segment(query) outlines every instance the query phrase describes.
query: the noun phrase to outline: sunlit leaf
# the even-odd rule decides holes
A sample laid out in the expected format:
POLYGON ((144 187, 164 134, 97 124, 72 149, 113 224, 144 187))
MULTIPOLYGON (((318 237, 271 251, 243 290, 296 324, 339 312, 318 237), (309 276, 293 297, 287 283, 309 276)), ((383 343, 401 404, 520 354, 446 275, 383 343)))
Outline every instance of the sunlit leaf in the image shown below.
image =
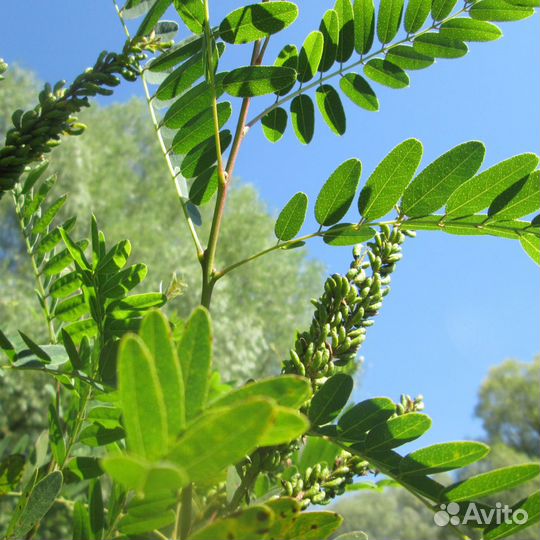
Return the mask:
POLYGON ((353 380, 349 375, 343 374, 336 374, 329 378, 314 395, 308 413, 308 417, 314 426, 324 425, 336 418, 346 404, 353 389, 353 380))
POLYGON ((468 14, 473 19, 498 22, 496 21, 505 22, 516 21, 531 17, 534 13, 533 7, 527 7, 513 4, 504 0, 482 0, 473 4, 468 14))
POLYGON ((464 41, 481 42, 493 41, 501 38, 503 34, 499 27, 488 22, 465 18, 458 18, 449 20, 441 25, 440 34, 451 39, 455 39, 464 41))
POLYGON ((375 9, 373 0, 355 0, 353 8, 354 12, 355 36, 355 48, 356 52, 363 55, 369 52, 373 44, 375 31, 375 9))
POLYGON ((287 122, 288 118, 287 113, 282 107, 276 107, 264 116, 261 120, 264 134, 270 142, 275 143, 279 141, 283 136, 287 126, 287 122))
POLYGON ((342 103, 338 93, 331 85, 325 84, 318 87, 316 91, 316 98, 319 110, 324 119, 327 124, 336 135, 343 135, 346 130, 346 118, 342 103))
POLYGON ((525 178, 517 182, 508 188, 494 199, 488 210, 488 214, 491 218, 499 220, 509 220, 519 218, 531 214, 540 208, 540 171, 535 171, 525 178))
POLYGON ((377 35, 379 40, 383 45, 391 42, 397 34, 400 26, 404 5, 404 0, 380 0, 377 22, 377 35))
POLYGON ((346 411, 338 422, 338 434, 340 438, 351 441, 360 441, 364 440, 367 432, 390 418, 396 412, 396 406, 393 401, 388 398, 382 397, 378 397, 362 401, 346 411))
POLYGON ((307 211, 308 203, 308 196, 304 193, 301 192, 294 195, 280 213, 276 222, 274 231, 277 238, 282 241, 286 241, 290 240, 296 236, 304 223, 307 211))
POLYGON ((434 63, 434 58, 421 54, 411 46, 403 45, 399 45, 389 49, 387 54, 386 59, 395 65, 405 70, 415 70, 424 69, 430 66, 434 63))
POLYGON ((203 0, 174 0, 174 5, 178 13, 190 31, 195 34, 199 34, 203 33, 204 27, 205 12, 203 0))
POLYGON ((292 100, 290 108, 291 115, 291 119, 296 136, 302 144, 308 144, 313 138, 315 123, 314 105, 312 100, 307 94, 302 94, 297 96, 292 100))
POLYGON ((310 81, 315 75, 317 73, 322 56, 324 44, 324 38, 322 33, 318 31, 312 31, 307 37, 300 51, 298 61, 298 71, 297 80, 302 83, 310 81))
MULTIPOLYGON (((285 67, 290 68, 296 71, 298 70, 298 60, 299 60, 297 47, 294 45, 287 45, 283 47, 274 63, 274 66, 281 67, 285 67)), ((294 86, 294 81, 288 86, 275 92, 277 96, 282 96, 287 94, 294 86)))
POLYGON ((337 246, 348 246, 362 243, 372 238, 375 234, 375 230, 365 225, 341 223, 331 227, 323 233, 323 239, 326 244, 337 246))
POLYGON ((324 15, 320 25, 319 30, 322 33, 324 40, 322 55, 318 70, 321 72, 326 72, 332 67, 336 60, 339 36, 339 22, 337 12, 330 8, 324 15))
POLYGON ((249 97, 270 94, 289 86, 296 80, 296 73, 293 69, 285 67, 267 66, 249 66, 235 69, 228 73, 225 77, 223 83, 224 90, 229 94, 236 97, 249 97))
POLYGON ((406 72, 399 67, 389 61, 377 58, 371 60, 364 66, 364 74, 372 80, 390 88, 397 89, 402 89, 408 87, 410 82, 409 78, 406 72))
POLYGON ((441 21, 447 18, 453 10, 457 3, 457 0, 433 0, 431 10, 432 17, 434 21, 441 21))
POLYGON ((456 39, 452 39, 440 33, 429 33, 423 34, 415 38, 413 45, 415 50, 424 55, 436 58, 440 58, 451 59, 463 57, 468 53, 468 47, 463 41, 456 39))
POLYGON ((348 73, 340 79, 340 87, 344 94, 355 104, 369 111, 379 111, 379 102, 373 90, 367 81, 359 75, 354 73, 348 73))
POLYGON ((432 2, 431 0, 409 0, 406 11, 404 25, 406 31, 410 34, 418 32, 422 27, 426 21, 430 13, 432 2))
POLYGON ((338 47, 336 57, 337 62, 346 62, 351 57, 354 50, 355 40, 354 14, 353 9, 353 5, 351 0, 336 0, 334 8, 338 16, 339 27, 338 42, 338 47))

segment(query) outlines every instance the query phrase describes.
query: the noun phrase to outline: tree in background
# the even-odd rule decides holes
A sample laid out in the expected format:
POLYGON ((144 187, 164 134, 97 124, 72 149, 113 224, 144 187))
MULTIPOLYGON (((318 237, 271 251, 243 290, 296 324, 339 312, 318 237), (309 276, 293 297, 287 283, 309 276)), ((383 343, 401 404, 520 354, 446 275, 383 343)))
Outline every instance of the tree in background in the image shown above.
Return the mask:
MULTIPOLYGON (((522 362, 515 360, 508 360, 491 369, 479 392, 479 400, 475 413, 483 421, 487 442, 492 449, 486 459, 467 468, 460 477, 464 478, 492 469, 537 460, 540 456, 539 442, 540 438, 540 355, 531 362, 522 362)), ((366 532, 370 540, 449 540, 455 538, 455 533, 448 528, 434 526, 433 513, 408 492, 399 488, 377 492, 366 492, 343 499, 334 508, 345 517, 343 531, 361 530, 366 532)), ((527 489, 519 486, 510 492, 484 499, 485 503, 494 505, 498 502, 510 504, 527 496, 527 489)), ((538 538, 538 528, 532 527, 510 537, 519 540, 534 540, 538 538)), ((474 530, 470 535, 474 539, 474 530)))

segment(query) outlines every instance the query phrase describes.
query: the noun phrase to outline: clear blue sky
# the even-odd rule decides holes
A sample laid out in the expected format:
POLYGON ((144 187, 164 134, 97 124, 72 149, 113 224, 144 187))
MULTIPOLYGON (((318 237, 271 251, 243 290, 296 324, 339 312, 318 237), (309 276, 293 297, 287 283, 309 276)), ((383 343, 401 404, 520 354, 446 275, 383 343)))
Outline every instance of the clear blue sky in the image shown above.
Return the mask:
MULTIPOLYGON (((539 352, 538 270, 515 241, 489 238, 468 238, 425 232, 405 245, 405 256, 393 281, 392 290, 362 352, 366 359, 365 373, 357 392, 357 399, 375 395, 424 394, 428 413, 434 418, 434 427, 422 442, 434 442, 482 435, 480 424, 472 418, 479 385, 491 366, 511 357, 529 361, 539 352)), ((538 14, 526 21, 501 25, 506 36, 496 43, 471 44, 468 57, 440 62, 424 72, 411 72, 411 88, 398 91, 377 87, 382 109, 376 115, 347 105, 348 127, 345 137, 335 137, 318 117, 314 142, 307 147, 301 146, 289 129, 282 141, 274 146, 266 141, 257 126, 249 135, 242 150, 236 174, 245 181, 255 184, 272 210, 282 207, 295 191, 304 190, 313 201, 323 181, 338 164, 353 155, 363 160, 364 180, 389 150, 406 138, 417 137, 425 144, 425 164, 457 144, 472 139, 483 140, 488 148, 484 168, 520 152, 539 152, 539 77, 538 14)), ((64 78, 69 80, 92 63, 101 49, 120 50, 124 37, 110 0, 21 0, 1 2, 0 57, 35 71, 40 78, 52 82, 64 78)), ((267 57, 270 63, 288 38, 299 46, 309 31, 317 28, 321 15, 334 3, 327 0, 299 0, 302 16, 286 33, 274 40, 267 57)), ((330 271, 345 272, 350 260, 349 248, 331 248, 315 241, 309 246, 312 255, 325 261, 330 271)), ((124 83, 109 103, 142 95, 141 85, 124 83)), ((230 0, 214 3, 216 20, 242 2, 230 0)), ((244 45, 230 54, 233 62, 241 57, 247 63, 250 50, 244 45)), ((251 110, 256 113, 261 107, 255 104, 251 110)))

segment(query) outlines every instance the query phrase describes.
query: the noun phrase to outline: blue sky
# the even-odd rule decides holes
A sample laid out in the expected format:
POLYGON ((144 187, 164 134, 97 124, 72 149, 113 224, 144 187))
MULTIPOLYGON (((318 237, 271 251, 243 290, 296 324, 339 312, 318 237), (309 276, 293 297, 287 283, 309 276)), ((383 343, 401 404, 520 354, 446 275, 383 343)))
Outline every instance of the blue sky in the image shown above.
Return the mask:
MULTIPOLYGON (((481 426, 473 417, 478 387, 491 366, 511 357, 529 361, 538 353, 539 291, 538 270, 515 241, 490 238, 469 238, 424 232, 404 246, 405 257, 395 275, 391 292, 362 352, 366 360, 364 376, 356 392, 358 399, 375 395, 424 394, 428 412, 435 424, 423 443, 481 436, 481 426)), ((338 164, 353 156, 362 160, 364 181, 389 150, 406 138, 416 137, 424 143, 424 165, 457 144, 469 140, 481 140, 488 146, 484 168, 515 154, 539 151, 539 78, 538 14, 526 21, 501 25, 505 35, 499 42, 470 45, 470 55, 458 60, 439 61, 431 69, 411 73, 411 87, 404 90, 376 89, 382 106, 379 113, 370 113, 347 104, 348 126, 345 136, 336 138, 318 116, 314 143, 302 147, 289 128, 283 140, 275 146, 267 142, 256 125, 245 141, 235 175, 257 186, 270 208, 276 212, 298 190, 306 191, 313 202, 323 182, 338 164)), ((101 49, 119 50, 125 40, 110 0, 22 0, 1 3, 0 57, 35 71, 42 80, 70 79, 92 64, 101 49)), ((271 43, 267 57, 270 64, 287 40, 300 45, 309 31, 317 28, 321 15, 334 4, 327 0, 302 0, 300 20, 271 43)), ((351 257, 349 248, 331 248, 319 242, 311 242, 310 253, 326 263, 330 272, 345 272, 351 257)), ((124 83, 107 103, 143 95, 140 83, 124 83)), ((250 60, 248 46, 229 47, 229 64, 250 60)), ((242 2, 215 2, 215 21, 242 2)), ((315 227, 313 219, 306 226, 306 233, 315 227)), ((261 111, 261 105, 253 104, 251 112, 261 111)))

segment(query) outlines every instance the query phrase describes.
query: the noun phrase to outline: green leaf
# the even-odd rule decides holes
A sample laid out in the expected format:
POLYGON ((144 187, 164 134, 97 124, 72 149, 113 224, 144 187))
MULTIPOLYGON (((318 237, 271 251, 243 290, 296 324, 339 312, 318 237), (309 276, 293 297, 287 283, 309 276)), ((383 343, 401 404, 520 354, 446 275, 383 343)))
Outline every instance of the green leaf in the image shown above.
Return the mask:
POLYGON ((319 72, 326 72, 332 67, 336 60, 339 36, 339 22, 337 12, 330 8, 324 15, 320 25, 319 30, 322 33, 324 42, 321 60, 318 69, 319 72))
POLYGON ((540 490, 536 492, 512 506, 512 516, 519 510, 521 510, 520 514, 527 516, 525 523, 518 523, 513 520, 490 526, 483 532, 483 540, 498 540, 513 535, 526 528, 536 523, 540 520, 540 490))
POLYGON ((340 165, 332 174, 322 188, 318 196, 315 207, 315 216, 319 224, 325 226, 329 226, 337 223, 347 212, 353 200, 357 190, 360 178, 362 166, 360 161, 354 158, 348 160, 340 165))
POLYGON ((264 134, 270 142, 275 143, 279 141, 283 136, 287 126, 287 122, 288 118, 287 113, 282 107, 277 107, 273 109, 261 119, 264 134))
POLYGON ((163 42, 169 42, 173 40, 176 36, 178 32, 179 28, 179 24, 175 21, 167 20, 163 20, 158 22, 154 30, 156 38, 158 38, 163 42))
POLYGON ((128 292, 134 288, 144 280, 148 271, 146 265, 142 264, 135 264, 111 276, 101 287, 100 293, 108 298, 123 298, 128 292))
POLYGON ((226 75, 223 82, 224 90, 229 94, 236 97, 249 97, 270 94, 289 86, 296 80, 296 73, 293 69, 285 67, 267 66, 247 66, 239 68, 233 70, 226 75))
POLYGON ((54 316, 58 319, 65 322, 75 322, 88 313, 88 306, 83 293, 70 297, 56 305, 54 312, 54 316))
POLYGON ((199 418, 179 440, 177 445, 170 452, 168 460, 179 464, 188 474, 191 480, 197 482, 204 482, 215 481, 218 474, 228 466, 237 463, 252 452, 258 445, 261 438, 272 420, 274 412, 273 407, 269 401, 263 398, 252 398, 239 404, 210 411, 199 418))
POLYGON ((236 540, 245 540, 261 538, 267 533, 274 522, 274 513, 266 506, 256 505, 241 511, 234 515, 216 520, 212 523, 200 529, 190 536, 190 540, 215 540, 218 538, 228 538, 236 540))
POLYGON ((322 57, 324 45, 324 39, 323 34, 319 31, 313 31, 306 38, 299 54, 298 63, 298 69, 297 80, 301 83, 309 82, 316 74, 322 57))
POLYGON ((236 44, 249 43, 279 32, 291 25, 296 19, 298 15, 298 8, 293 2, 278 1, 262 4, 254 4, 242 7, 229 14, 221 23, 219 29, 220 36, 225 42, 236 44))
MULTIPOLYGON (((213 109, 210 108, 203 111, 189 121, 176 133, 171 146, 173 152, 180 155, 186 154, 197 145, 212 137, 215 129, 214 122, 213 109)), ((228 121, 232 113, 232 107, 230 102, 222 102, 217 104, 217 113, 219 128, 222 128, 228 121)))
POLYGON ((289 519, 281 521, 282 529, 277 537, 281 540, 320 540, 329 538, 335 532, 339 529, 344 519, 335 512, 307 512, 296 515, 289 519))
POLYGON ((539 158, 534 154, 521 154, 501 162, 472 178, 460 186, 450 197, 447 204, 446 215, 454 217, 467 216, 478 212, 488 207, 495 197, 532 172, 539 163, 539 158))
POLYGON ((404 8, 404 0, 381 0, 379 6, 377 25, 377 35, 379 40, 383 45, 391 42, 398 33, 404 8))
POLYGON ((326 424, 336 418, 346 404, 353 389, 353 379, 348 375, 342 373, 338 373, 327 380, 314 395, 307 415, 314 426, 318 426, 326 424))
POLYGON ((204 5, 202 0, 174 0, 174 6, 180 16, 190 31, 196 34, 201 34, 204 30, 205 10, 204 5))
POLYGON ((349 73, 340 78, 340 87, 344 94, 355 104, 369 111, 375 112, 379 110, 379 102, 374 92, 368 82, 364 78, 357 74, 353 73, 349 73))
POLYGON ((433 58, 419 53, 413 47, 404 45, 398 45, 389 49, 386 55, 386 59, 395 65, 405 70, 415 70, 424 69, 431 66, 434 62, 433 58))
MULTIPOLYGON (((193 178, 207 171, 216 163, 217 157, 217 153, 215 137, 213 136, 196 146, 186 154, 181 164, 181 173, 186 178, 193 178)), ((220 133, 220 143, 221 151, 224 152, 230 144, 232 140, 232 133, 228 130, 222 130, 220 133)))
POLYGON ((324 463, 327 465, 332 465, 337 457, 341 452, 341 448, 329 440, 317 436, 313 437, 307 436, 307 441, 303 447, 298 464, 299 471, 304 472, 310 467, 314 466, 318 463, 324 463))
POLYGON ((336 0, 334 8, 338 16, 339 27, 338 40, 338 47, 336 56, 336 60, 341 63, 346 62, 351 57, 354 50, 355 38, 354 15, 352 1, 350 0, 336 0))
POLYGON ((495 41, 501 38, 503 34, 499 27, 488 22, 465 18, 459 18, 450 20, 442 24, 440 30, 441 35, 451 39, 455 39, 464 41, 481 42, 495 41))
POLYGON ((206 403, 211 372, 212 358, 212 331, 210 317, 208 311, 202 307, 198 307, 192 314, 188 321, 180 342, 178 346, 178 354, 184 381, 186 405, 185 409, 186 419, 189 421, 199 414, 206 403))
POLYGON ((364 441, 367 432, 376 426, 388 420, 396 411, 396 406, 393 401, 388 398, 382 397, 377 397, 360 402, 345 412, 338 422, 338 437, 350 441, 364 441))
POLYGON ((431 32, 417 36, 413 44, 415 50, 421 54, 436 58, 453 59, 465 56, 468 52, 468 48, 466 44, 457 39, 452 39, 440 33, 431 32))
POLYGON ((175 522, 175 512, 171 509, 166 509, 151 515, 146 515, 143 517, 133 516, 129 513, 120 519, 118 526, 119 532, 129 536, 136 535, 140 535, 169 526, 175 522))
POLYGON ((61 471, 54 471, 46 476, 36 484, 25 502, 24 497, 21 502, 24 507, 18 512, 14 514, 7 531, 7 538, 22 538, 45 516, 53 504, 61 489, 63 481, 63 477, 61 471))
POLYGON ((528 255, 540 266, 540 239, 536 236, 532 234, 524 234, 520 236, 520 242, 523 248, 528 255))
POLYGON ((143 494, 144 488, 148 474, 149 466, 147 462, 140 458, 131 455, 121 454, 112 454, 105 457, 101 462, 102 467, 113 480, 127 489, 131 489, 143 494))
POLYGON ((51 363, 51 358, 49 354, 41 347, 34 342, 34 341, 21 331, 19 333, 25 344, 32 353, 42 362, 47 363, 51 363))
POLYGON ((529 463, 501 468, 473 476, 459 483, 450 485, 444 489, 442 496, 444 500, 457 502, 482 498, 499 492, 508 490, 534 478, 540 473, 540 465, 535 463, 529 463))
POLYGON ((68 464, 67 471, 65 469, 66 481, 68 481, 68 473, 74 477, 77 482, 81 480, 86 480, 96 478, 104 473, 103 469, 99 466, 98 458, 79 456, 70 460, 68 464))
POLYGON ((165 72, 191 57, 203 49, 203 36, 190 36, 190 37, 176 44, 150 61, 146 69, 152 72, 165 72))
POLYGON ((430 0, 409 0, 405 16, 404 26, 406 31, 410 34, 418 32, 422 27, 426 21, 430 13, 432 1, 430 0))
POLYGON ((305 221, 308 205, 308 198, 306 194, 301 192, 294 195, 280 213, 276 222, 274 230, 276 237, 282 241, 287 241, 292 239, 299 233, 305 221))
POLYGON ((274 415, 270 424, 262 436, 259 440, 259 446, 275 446, 289 443, 303 436, 309 430, 310 424, 307 418, 302 414, 291 408, 279 406, 274 408, 274 415))
POLYGON ((70 233, 76 223, 76 217, 72 217, 64 222, 60 227, 55 227, 48 233, 41 238, 36 246, 32 249, 32 254, 42 256, 52 251, 61 241, 60 228, 61 228, 70 233))
POLYGON ((69 296, 81 288, 82 284, 77 272, 73 271, 66 274, 54 281, 52 283, 49 289, 49 295, 53 298, 62 299, 69 296))
MULTIPOLYGON (((274 66, 281 67, 285 67, 293 69, 296 71, 298 70, 298 51, 296 45, 287 45, 283 47, 274 63, 274 66)), ((294 81, 291 85, 275 92, 277 96, 282 96, 287 94, 294 86, 294 81)))
POLYGON ((422 144, 417 139, 408 139, 397 146, 389 153, 377 167, 370 177, 361 192, 358 203, 359 211, 363 218, 369 221, 382 217, 391 211, 398 202, 414 175, 421 161, 423 152, 422 144))
POLYGON ((49 406, 48 416, 49 436, 49 443, 51 447, 51 451, 57 463, 63 464, 66 458, 66 445, 63 436, 62 428, 60 424, 60 420, 55 406, 51 403, 49 406))
POLYGON ((225 394, 212 403, 212 407, 223 407, 240 404, 243 401, 252 397, 264 397, 274 400, 279 405, 284 407, 299 408, 311 397, 311 386, 308 379, 295 375, 281 375, 279 376, 261 380, 247 384, 237 390, 225 394))
POLYGON ((362 243, 372 238, 375 234, 375 230, 365 225, 341 223, 331 227, 323 233, 323 239, 325 243, 334 246, 348 246, 362 243))
POLYGON ((38 220, 34 226, 32 230, 32 234, 42 234, 47 232, 49 226, 52 222, 60 210, 64 205, 67 199, 67 195, 63 195, 54 202, 38 220))
POLYGON ((158 100, 167 101, 186 92, 204 73, 203 56, 203 52, 199 52, 189 58, 166 77, 159 87, 155 96, 158 100))
POLYGON ((325 84, 318 87, 316 91, 316 96, 318 107, 326 123, 336 135, 343 135, 346 130, 346 117, 341 100, 336 90, 330 85, 325 84))
POLYGON ((534 8, 519 6, 503 0, 482 0, 472 5, 469 14, 472 19, 487 21, 504 22, 518 21, 530 17, 534 14, 534 8))
POLYGON ((455 190, 477 172, 484 158, 485 148, 481 142, 471 141, 462 144, 450 150, 426 167, 412 182, 405 191, 402 203, 402 211, 409 216, 420 216, 430 214, 444 205, 455 190))
POLYGON ((128 448, 137 455, 152 460, 161 456, 166 452, 168 444, 167 418, 164 397, 154 359, 144 342, 136 336, 128 335, 121 341, 118 357, 118 389, 123 411, 124 424, 126 431, 128 448))
POLYGON ((457 3, 457 0, 433 0, 431 10, 432 17, 434 21, 441 21, 445 19, 450 15, 457 3))
POLYGON ((21 195, 27 195, 36 183, 43 175, 50 163, 46 161, 38 165, 28 172, 27 176, 21 189, 21 195))
POLYGON ((90 540, 91 538, 89 518, 88 511, 85 505, 82 501, 76 501, 73 510, 73 540, 90 540))
POLYGON ((313 139, 315 120, 313 100, 307 94, 302 94, 297 96, 292 100, 290 108, 291 115, 291 119, 296 136, 302 144, 308 144, 313 139))
POLYGON ((83 248, 81 243, 75 243, 71 238, 67 232, 60 228, 60 233, 68 251, 71 257, 79 267, 83 270, 90 270, 90 266, 84 254, 83 248))
POLYGON ((16 362, 17 358, 17 353, 14 346, 4 333, 0 329, 0 347, 7 357, 10 363, 16 362))
POLYGON ((212 167, 195 178, 190 188, 189 195, 191 202, 196 205, 202 205, 209 202, 218 189, 218 178, 217 167, 212 167))
POLYGON ((167 319, 158 310, 147 312, 142 322, 139 334, 153 357, 159 384, 164 399, 169 437, 172 443, 185 427, 185 398, 184 381, 179 361, 174 344, 171 330, 167 319))
POLYGON ((148 11, 146 15, 138 29, 134 37, 135 38, 147 35, 153 30, 155 26, 164 14, 172 2, 172 0, 156 0, 152 6, 148 11))
POLYGON ((13 454, 3 458, 0 462, 0 495, 4 495, 11 491, 15 491, 17 488, 21 479, 26 459, 22 454, 13 454))
MULTIPOLYGON (((70 265, 73 261, 72 257, 67 249, 64 249, 52 257, 44 264, 42 268, 41 273, 49 276, 53 276, 59 273, 70 265)), ((78 243, 79 247, 84 250, 88 245, 88 241, 85 240, 78 243)))
POLYGON ((90 482, 89 491, 89 513, 90 529, 94 538, 101 538, 105 527, 104 506, 100 480, 94 480, 90 482))
POLYGON ((376 58, 371 60, 365 65, 364 70, 365 75, 374 81, 382 85, 395 89, 402 89, 408 87, 410 83, 407 73, 397 66, 386 60, 376 58))
POLYGON ((119 270, 125 267, 131 253, 131 243, 127 240, 122 240, 113 246, 101 259, 96 268, 96 272, 99 274, 106 274, 115 273, 119 270))
POLYGON ((354 4, 353 8, 354 12, 355 34, 355 49, 357 53, 362 55, 368 53, 373 44, 375 29, 375 9, 373 0, 354 0, 354 4))
POLYGON ((509 220, 519 218, 530 214, 537 210, 540 206, 540 171, 535 171, 528 176, 515 183, 495 198, 488 209, 488 214, 492 219, 501 220, 509 220))
POLYGON ((413 452, 404 457, 400 464, 400 474, 405 475, 422 473, 429 475, 465 467, 482 459, 489 453, 489 447, 483 443, 472 441, 459 441, 432 445, 413 452))
POLYGON ((167 297, 162 293, 141 293, 143 294, 138 294, 127 296, 108 305, 107 312, 113 311, 117 309, 122 310, 145 310, 154 307, 160 307, 166 303, 167 297))
POLYGON ((377 425, 370 431, 366 437, 365 446, 367 452, 381 452, 407 443, 416 439, 425 433, 431 426, 431 420, 428 416, 418 413, 409 413, 389 419, 386 423, 377 425))

